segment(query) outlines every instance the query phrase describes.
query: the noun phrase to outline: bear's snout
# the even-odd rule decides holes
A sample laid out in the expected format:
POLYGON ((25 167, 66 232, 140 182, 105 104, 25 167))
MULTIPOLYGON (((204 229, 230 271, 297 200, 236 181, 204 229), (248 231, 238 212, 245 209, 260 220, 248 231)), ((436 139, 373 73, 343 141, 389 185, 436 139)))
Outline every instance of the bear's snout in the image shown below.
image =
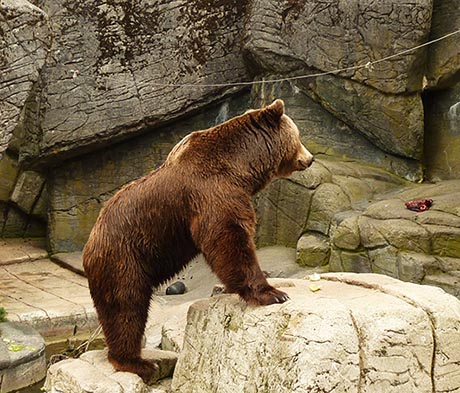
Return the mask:
POLYGON ((304 170, 311 166, 314 161, 315 160, 313 155, 302 145, 302 148, 298 157, 297 158, 297 170, 300 171, 304 170))

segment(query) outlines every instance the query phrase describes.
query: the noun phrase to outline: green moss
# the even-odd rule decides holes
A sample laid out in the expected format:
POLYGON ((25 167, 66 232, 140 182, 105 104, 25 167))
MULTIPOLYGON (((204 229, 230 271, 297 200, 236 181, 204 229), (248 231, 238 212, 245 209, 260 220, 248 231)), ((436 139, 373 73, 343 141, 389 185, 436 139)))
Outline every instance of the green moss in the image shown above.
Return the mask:
POLYGON ((6 315, 7 317, 7 313, 6 310, 2 307, 0 307, 0 322, 5 322, 7 320, 6 315))

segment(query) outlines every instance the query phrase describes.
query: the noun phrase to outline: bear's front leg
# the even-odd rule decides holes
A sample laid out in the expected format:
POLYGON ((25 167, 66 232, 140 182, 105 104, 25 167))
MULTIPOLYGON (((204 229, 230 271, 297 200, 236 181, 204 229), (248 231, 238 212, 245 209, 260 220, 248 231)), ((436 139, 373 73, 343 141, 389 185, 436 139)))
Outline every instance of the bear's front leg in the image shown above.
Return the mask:
POLYGON ((198 235, 199 244, 207 262, 213 271, 225 286, 227 292, 238 293, 248 304, 266 305, 286 302, 289 298, 287 294, 275 288, 268 283, 259 265, 256 254, 256 250, 253 238, 254 232, 254 225, 252 220, 235 219, 217 223, 212 229, 208 227, 206 232, 198 235))

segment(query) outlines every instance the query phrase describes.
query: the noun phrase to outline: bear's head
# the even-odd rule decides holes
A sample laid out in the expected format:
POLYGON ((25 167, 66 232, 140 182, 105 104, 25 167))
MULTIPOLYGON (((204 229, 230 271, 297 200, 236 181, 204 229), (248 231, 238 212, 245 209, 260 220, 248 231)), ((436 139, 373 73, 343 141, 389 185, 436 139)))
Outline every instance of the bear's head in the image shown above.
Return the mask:
POLYGON ((295 171, 302 171, 310 167, 314 160, 313 156, 302 143, 300 139, 299 129, 291 118, 285 114, 285 108, 284 103, 281 99, 277 99, 270 105, 261 110, 266 117, 270 118, 274 125, 275 131, 278 133, 280 145, 278 149, 280 154, 278 166, 274 173, 275 177, 288 177, 295 171))
POLYGON ((301 171, 309 167, 314 160, 313 156, 303 145, 300 139, 298 128, 290 117, 285 114, 284 102, 278 98, 270 105, 261 109, 249 110, 243 114, 211 128, 191 133, 175 146, 168 156, 165 164, 169 166, 178 164, 186 168, 189 178, 192 172, 203 178, 215 179, 224 177, 232 182, 244 187, 253 195, 266 186, 273 178, 288 177, 295 171, 301 171))

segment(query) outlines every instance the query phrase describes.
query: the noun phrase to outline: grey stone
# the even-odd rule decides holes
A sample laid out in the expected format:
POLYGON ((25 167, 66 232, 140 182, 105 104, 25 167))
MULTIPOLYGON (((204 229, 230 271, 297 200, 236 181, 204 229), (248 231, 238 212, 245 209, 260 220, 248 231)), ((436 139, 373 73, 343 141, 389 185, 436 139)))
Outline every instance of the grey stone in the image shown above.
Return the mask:
POLYGON ((368 256, 371 266, 370 272, 381 274, 396 278, 398 277, 398 256, 399 252, 397 248, 390 246, 385 247, 373 249, 368 250, 368 256))
POLYGON ((295 247, 299 238, 304 231, 310 208, 310 203, 312 191, 307 188, 300 182, 284 179, 280 179, 270 185, 262 192, 257 197, 255 203, 258 218, 256 240, 258 246, 262 247, 270 245, 281 245, 289 247, 295 247))
POLYGON ((14 189, 10 197, 11 201, 15 203, 18 207, 26 213, 29 214, 31 213, 41 194, 45 180, 44 176, 39 173, 32 171, 25 171, 20 174, 18 178, 14 189))
POLYGON ((358 223, 358 216, 355 215, 342 221, 334 231, 331 237, 332 242, 334 246, 345 250, 357 250, 361 243, 359 228, 358 223))
POLYGON ((296 262, 301 266, 315 267, 327 265, 329 263, 330 247, 327 236, 315 233, 308 233, 301 236, 297 244, 297 253, 296 262))
POLYGON ((0 203, 0 212, 2 212, 3 223, 0 229, 0 237, 7 238, 16 238, 39 237, 46 237, 46 226, 44 222, 40 220, 26 215, 25 213, 13 206, 0 203))
POLYGON ((46 373, 45 344, 44 340, 36 330, 26 325, 13 322, 1 322, 0 326, 0 391, 3 393, 15 391, 34 384, 43 379, 46 373))
POLYGON ((332 76, 324 76, 305 83, 307 93, 318 101, 336 117, 348 124, 352 124, 354 128, 364 135, 383 151, 399 156, 421 160, 423 151, 424 121, 422 100, 420 94, 404 95, 398 95, 386 94, 357 82, 332 76))
POLYGON ((358 251, 354 252, 346 251, 340 251, 341 268, 340 271, 362 273, 368 273, 373 272, 373 268, 367 251, 358 251))
POLYGON ((397 275, 400 280, 407 281, 417 283, 422 283, 426 274, 426 270, 437 266, 437 261, 435 257, 430 255, 416 253, 400 252, 397 259, 398 271, 397 275))
POLYGON ((425 275, 422 283, 426 285, 430 285, 435 286, 441 288, 448 293, 460 299, 460 279, 459 275, 454 275, 446 273, 438 272, 439 273, 425 275))
MULTIPOLYGON (((247 36, 245 48, 252 62, 263 68, 278 72, 293 69, 301 69, 300 63, 324 71, 331 71, 339 68, 352 67, 365 64, 416 46, 425 42, 429 34, 433 0, 424 0, 416 2, 392 0, 384 3, 368 1, 351 3, 333 0, 324 5, 312 0, 301 2, 286 2, 257 0, 252 3, 251 12, 247 25, 247 36), (374 47, 378 41, 378 50, 374 47)), ((422 78, 424 70, 425 50, 419 50, 368 67, 343 72, 340 74, 388 93, 400 93, 410 91, 419 91, 422 86, 422 78)))
POLYGON ((425 225, 426 230, 428 231, 431 237, 431 241, 432 253, 439 256, 444 257, 452 257, 457 258, 460 254, 460 228, 455 228, 446 226, 436 225, 425 225))
MULTIPOLYGON (((428 92, 426 98, 426 134, 425 153, 427 164, 427 178, 433 181, 437 181, 451 179, 459 179, 460 173, 460 82, 448 89, 439 91, 428 92)), ((456 43, 459 41, 454 38, 456 43)))
POLYGON ((6 202, 9 200, 10 196, 13 191, 18 174, 19 170, 16 160, 5 154, 0 161, 0 201, 6 202))
POLYGON ((167 287, 165 292, 167 296, 168 295, 179 295, 185 293, 187 289, 185 285, 182 281, 177 281, 167 287))
POLYGON ((328 235, 333 215, 341 211, 347 210, 351 207, 349 198, 347 196, 340 187, 334 184, 324 183, 318 187, 313 195, 308 218, 307 227, 308 230, 317 231, 326 235, 328 235))

